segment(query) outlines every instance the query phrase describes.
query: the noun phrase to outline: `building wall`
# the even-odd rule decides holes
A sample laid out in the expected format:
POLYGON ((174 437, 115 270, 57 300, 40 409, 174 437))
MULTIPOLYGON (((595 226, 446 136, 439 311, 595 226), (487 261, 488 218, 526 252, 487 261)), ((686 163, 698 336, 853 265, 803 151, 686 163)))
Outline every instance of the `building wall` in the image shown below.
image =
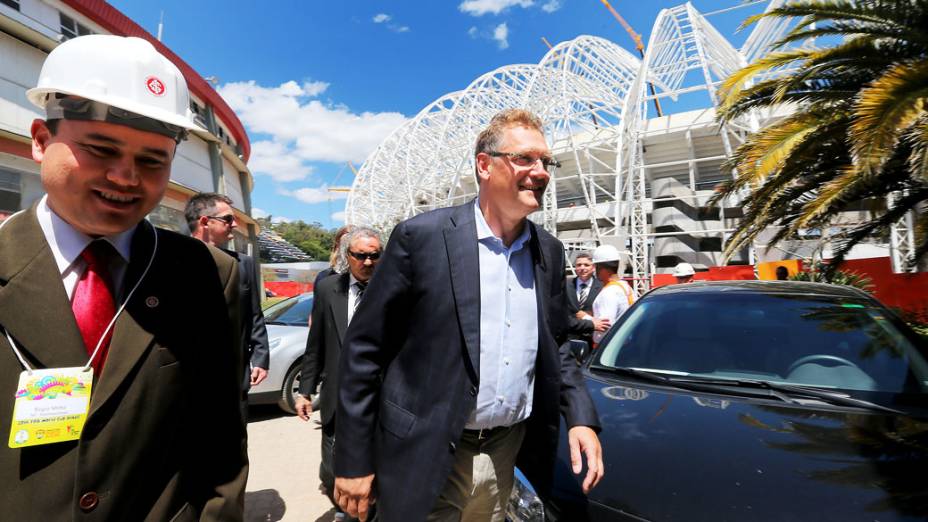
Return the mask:
MULTIPOLYGON (((31 121, 44 116, 25 96, 26 90, 35 85, 48 51, 69 36, 90 33, 106 34, 106 27, 113 27, 113 19, 122 17, 105 3, 71 2, 66 3, 59 0, 20 0, 19 11, 0 3, 0 193, 0 222, 12 212, 27 207, 43 195, 38 165, 32 160, 29 145, 31 121), (107 10, 106 19, 94 20, 93 16, 107 10), (20 208, 2 208, 15 204, 20 208)), ((241 225, 234 246, 244 252, 251 240, 248 236, 249 227, 254 229, 254 222, 247 212, 240 176, 243 167, 237 167, 228 159, 222 156, 215 168, 211 163, 210 144, 192 134, 189 139, 179 144, 172 168, 171 182, 164 199, 148 218, 156 225, 181 232, 187 232, 183 216, 184 205, 191 195, 200 192, 214 192, 223 187, 232 200, 241 225), (224 173, 220 187, 215 186, 213 171, 224 173)), ((244 143, 237 143, 229 129, 241 124, 218 121, 222 134, 216 137, 224 144, 224 154, 241 154, 243 147, 247 149, 247 137, 243 137, 244 143)), ((191 92, 194 111, 202 115, 207 109, 203 100, 191 92)), ((180 68, 189 72, 189 66, 179 64, 180 68)), ((136 25, 124 18, 124 25, 136 25)), ((197 76, 201 91, 204 82, 197 76)), ((218 98, 212 93, 207 92, 206 97, 218 98)))
POLYGON ((36 84, 45 53, 5 33, 0 32, 0 130, 23 136, 28 136, 31 123, 34 119, 42 116, 37 108, 26 99, 25 91, 36 84))

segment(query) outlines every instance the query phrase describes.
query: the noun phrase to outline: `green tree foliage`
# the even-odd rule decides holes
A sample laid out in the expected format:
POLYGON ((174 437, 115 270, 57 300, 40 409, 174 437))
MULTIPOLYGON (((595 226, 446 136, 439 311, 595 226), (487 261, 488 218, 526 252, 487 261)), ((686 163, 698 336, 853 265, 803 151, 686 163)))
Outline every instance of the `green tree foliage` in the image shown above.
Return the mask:
POLYGON ((330 252, 334 241, 335 229, 327 230, 319 222, 307 223, 300 221, 290 222, 272 223, 271 216, 267 218, 261 218, 257 219, 261 228, 271 230, 317 261, 328 261, 330 252))
POLYGON ((751 135, 723 167, 738 174, 721 187, 713 202, 744 193, 744 217, 727 244, 727 256, 749 245, 766 227, 780 226, 771 243, 796 237, 804 229, 826 230, 842 212, 863 208, 871 211, 872 219, 845 229, 834 241, 834 260, 829 269, 835 269, 854 245, 869 237, 885 235, 891 225, 913 210, 916 216, 916 252, 912 263, 928 255, 928 11, 928 3, 923 0, 799 0, 747 20, 745 26, 763 17, 800 19, 798 26, 776 43, 772 51, 727 79, 720 88, 719 120, 724 123, 749 114, 752 110, 789 106, 789 115, 751 135), (837 43, 830 47, 788 47, 811 38, 837 43), (785 69, 786 73, 749 84, 757 75, 785 69))
POLYGON ((809 270, 796 273, 789 277, 790 280, 801 281, 822 282, 839 285, 851 286, 867 292, 872 292, 873 288, 872 279, 862 274, 838 269, 836 270, 827 270, 827 265, 823 264, 819 264, 809 270))

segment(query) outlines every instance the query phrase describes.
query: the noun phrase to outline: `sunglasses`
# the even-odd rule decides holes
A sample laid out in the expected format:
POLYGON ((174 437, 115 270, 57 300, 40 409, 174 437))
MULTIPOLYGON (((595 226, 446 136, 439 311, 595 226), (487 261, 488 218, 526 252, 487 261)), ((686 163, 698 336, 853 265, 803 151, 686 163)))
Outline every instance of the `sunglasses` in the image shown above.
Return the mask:
POLYGON ((230 215, 218 216, 205 216, 209 219, 212 219, 224 222, 227 225, 232 225, 235 221, 234 215, 230 215))
POLYGON ((381 256, 380 252, 365 253, 361 253, 350 251, 348 251, 348 254, 355 259, 363 262, 369 259, 372 261, 377 261, 381 256))

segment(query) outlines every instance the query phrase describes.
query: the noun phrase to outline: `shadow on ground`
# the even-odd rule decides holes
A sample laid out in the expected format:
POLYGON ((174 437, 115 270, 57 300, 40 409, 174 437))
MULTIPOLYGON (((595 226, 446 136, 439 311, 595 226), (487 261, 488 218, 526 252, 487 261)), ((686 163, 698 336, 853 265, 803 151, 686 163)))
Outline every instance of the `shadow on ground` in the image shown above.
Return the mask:
POLYGON ((314 522, 332 522, 335 518, 336 511, 334 507, 328 511, 319 516, 314 522))
POLYGON ((267 489, 258 491, 245 493, 245 503, 244 518, 246 522, 276 522, 282 520, 283 516, 286 511, 286 505, 284 501, 280 496, 277 490, 271 489, 267 489))
POLYGON ((269 405, 253 405, 249 406, 248 417, 248 422, 259 422, 284 417, 292 416, 285 412, 275 405, 271 404, 269 405))

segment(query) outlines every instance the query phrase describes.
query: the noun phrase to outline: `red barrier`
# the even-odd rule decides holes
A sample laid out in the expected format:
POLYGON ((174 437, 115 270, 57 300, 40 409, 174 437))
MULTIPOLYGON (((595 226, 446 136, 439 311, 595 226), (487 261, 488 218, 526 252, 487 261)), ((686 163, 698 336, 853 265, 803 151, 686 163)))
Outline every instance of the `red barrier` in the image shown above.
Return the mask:
MULTIPOLYGON (((872 280, 871 294, 886 306, 900 309, 922 322, 928 322, 928 272, 896 274, 892 272, 891 261, 888 257, 856 259, 844 262, 841 267, 843 271, 861 274, 872 280)), ((734 265, 732 266, 710 267, 708 272, 697 272, 694 280, 755 280, 754 267, 749 265, 734 265)), ((654 274, 652 288, 677 283, 671 274, 654 274)))
POLYGON ((267 281, 264 284, 265 289, 272 291, 276 296, 285 297, 289 297, 301 294, 312 290, 312 283, 305 283, 290 281, 271 282, 267 281))
POLYGON ((866 276, 872 280, 871 294, 887 306, 901 309, 916 317, 922 322, 928 322, 928 272, 908 273, 892 273, 891 258, 887 257, 848 260, 842 264, 841 270, 858 273, 866 276))

